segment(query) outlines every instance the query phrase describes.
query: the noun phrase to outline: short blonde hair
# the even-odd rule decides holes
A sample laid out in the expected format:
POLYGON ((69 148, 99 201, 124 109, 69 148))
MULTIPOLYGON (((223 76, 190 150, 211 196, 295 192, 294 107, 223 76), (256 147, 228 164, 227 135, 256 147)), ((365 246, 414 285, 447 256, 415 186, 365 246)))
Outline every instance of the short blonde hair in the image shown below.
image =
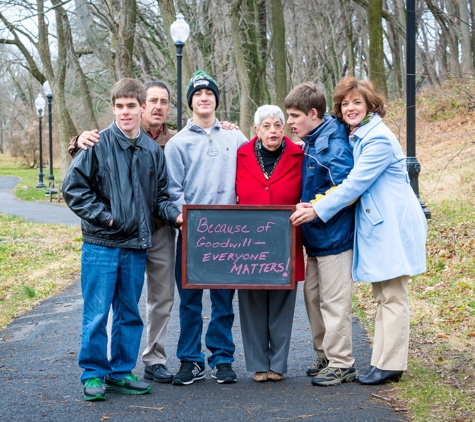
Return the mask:
POLYGON ((360 94, 365 101, 369 112, 378 114, 382 117, 384 117, 386 113, 384 106, 384 97, 376 92, 373 84, 369 81, 363 80, 359 80, 352 76, 346 76, 336 85, 333 100, 333 104, 332 113, 335 114, 338 119, 343 122, 343 118, 341 110, 341 105, 345 97, 349 94, 360 94))

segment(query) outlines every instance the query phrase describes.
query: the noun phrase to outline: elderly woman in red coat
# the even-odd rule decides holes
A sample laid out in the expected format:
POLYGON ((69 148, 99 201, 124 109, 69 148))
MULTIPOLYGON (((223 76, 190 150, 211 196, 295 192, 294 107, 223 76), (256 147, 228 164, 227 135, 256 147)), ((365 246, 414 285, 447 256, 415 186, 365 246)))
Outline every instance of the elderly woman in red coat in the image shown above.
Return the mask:
MULTIPOLYGON (((278 106, 265 105, 258 108, 254 118, 256 137, 239 149, 237 161, 236 190, 239 204, 274 205, 294 205, 300 202, 303 151, 284 135, 284 114, 278 106)), ((282 380, 287 370, 287 363, 296 297, 296 290, 239 290, 238 294, 242 336, 247 370, 254 373, 254 379, 258 382, 282 380)), ((304 262, 300 231, 297 231, 296 281, 304 280, 304 262)))

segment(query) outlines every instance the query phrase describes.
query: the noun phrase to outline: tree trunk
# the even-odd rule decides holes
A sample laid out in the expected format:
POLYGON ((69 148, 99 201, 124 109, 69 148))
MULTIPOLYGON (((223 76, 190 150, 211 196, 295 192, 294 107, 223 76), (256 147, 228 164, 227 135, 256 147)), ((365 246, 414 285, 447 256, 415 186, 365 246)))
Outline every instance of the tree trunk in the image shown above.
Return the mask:
POLYGON ((355 67, 355 57, 353 44, 354 44, 353 36, 352 15, 351 11, 349 9, 349 3, 345 0, 340 0, 340 6, 343 12, 343 16, 345 17, 345 32, 347 47, 347 68, 350 73, 354 75, 355 67))
POLYGON ((471 41, 472 61, 472 66, 475 70, 475 0, 469 0, 470 2, 470 15, 471 35, 471 41))
POLYGON ((425 0, 426 4, 441 28, 442 33, 446 41, 450 48, 450 73, 454 76, 460 76, 461 72, 460 65, 458 59, 458 43, 455 35, 452 29, 454 25, 452 20, 439 7, 434 4, 432 0, 425 0))
POLYGON ((469 14, 468 5, 466 1, 458 1, 459 15, 459 28, 461 36, 460 42, 461 50, 461 64, 463 76, 474 75, 473 68, 472 47, 471 43, 470 26, 470 19, 469 14))
POLYGON ((83 0, 75 0, 75 11, 83 29, 84 34, 90 47, 94 52, 97 59, 101 61, 110 72, 114 71, 113 57, 111 52, 104 43, 104 42, 100 37, 95 24, 93 21, 90 9, 87 2, 83 0))
MULTIPOLYGON (((403 98, 404 94, 402 84, 402 80, 403 70, 401 66, 402 62, 401 57, 401 50, 403 46, 399 42, 399 36, 397 31, 394 26, 393 22, 387 22, 387 37, 391 52, 392 60, 392 72, 394 84, 394 93, 396 98, 403 98)), ((387 2, 388 1, 384 0, 384 5, 387 9, 387 2)))
POLYGON ((55 11, 58 45, 58 68, 55 76, 53 68, 49 49, 48 30, 48 26, 45 21, 44 6, 43 0, 38 0, 38 26, 39 30, 38 43, 38 51, 43 67, 45 76, 49 82, 53 93, 53 105, 55 121, 55 125, 58 129, 60 153, 61 179, 65 175, 70 162, 71 158, 68 152, 68 148, 70 137, 77 134, 77 132, 66 105, 64 89, 66 73, 67 56, 63 24, 61 16, 61 10, 55 7, 55 11))
POLYGON ((241 130, 246 137, 250 140, 251 127, 250 104, 250 86, 248 72, 244 55, 243 46, 241 39, 239 21, 239 17, 237 13, 231 13, 231 27, 234 49, 234 55, 238 80, 239 92, 240 115, 239 124, 241 130))
POLYGON ((133 65, 134 41, 134 36, 136 29, 137 7, 136 0, 120 0, 118 23, 118 28, 116 37, 117 41, 116 68, 119 70, 121 79, 122 77, 134 78, 133 65))
POLYGON ((282 3, 281 0, 275 0, 270 2, 270 12, 272 25, 273 39, 273 61, 275 75, 274 80, 276 96, 275 104, 283 110, 284 100, 288 92, 287 85, 286 58, 285 28, 282 3))
POLYGON ((377 90, 387 98, 387 90, 386 77, 384 65, 383 38, 382 19, 382 0, 369 0, 368 5, 368 21, 369 43, 370 74, 370 78, 377 90))
POLYGON ((59 0, 52 0, 52 4, 54 5, 61 23, 60 27, 58 27, 58 32, 61 28, 64 35, 64 45, 66 54, 69 61, 73 67, 80 92, 80 100, 82 100, 85 117, 85 127, 88 131, 93 128, 98 128, 98 123, 95 114, 90 92, 85 75, 81 67, 77 56, 74 50, 73 42, 69 20, 66 12, 62 6, 62 2, 59 0))

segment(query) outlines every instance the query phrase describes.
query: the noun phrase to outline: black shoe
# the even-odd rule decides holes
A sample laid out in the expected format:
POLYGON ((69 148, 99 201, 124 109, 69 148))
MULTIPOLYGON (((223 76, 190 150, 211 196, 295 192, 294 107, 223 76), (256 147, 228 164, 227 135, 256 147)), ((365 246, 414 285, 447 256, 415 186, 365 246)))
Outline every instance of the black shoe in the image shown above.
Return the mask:
POLYGON ((371 365, 370 365, 369 369, 366 373, 362 374, 358 373, 357 377, 356 375, 355 381, 359 382, 359 378, 362 376, 364 377, 368 376, 373 373, 373 372, 376 368, 375 366, 371 365))
POLYGON ((179 370, 172 379, 172 383, 176 385, 187 385, 191 384, 196 380, 202 380, 205 376, 204 366, 200 363, 196 362, 183 361, 179 370))
POLYGON ((144 375, 144 379, 152 380, 159 383, 168 383, 172 382, 173 376, 168 370, 165 365, 161 364, 153 364, 155 365, 145 366, 144 375))
POLYGON ((372 372, 369 370, 368 374, 364 375, 358 377, 358 382, 364 385, 377 385, 382 384, 389 381, 398 382, 403 374, 403 371, 387 371, 376 368, 372 372))
POLYGON ((216 379, 218 383, 232 383, 237 382, 237 376, 233 369, 231 363, 218 363, 213 369, 212 373, 212 377, 216 379))

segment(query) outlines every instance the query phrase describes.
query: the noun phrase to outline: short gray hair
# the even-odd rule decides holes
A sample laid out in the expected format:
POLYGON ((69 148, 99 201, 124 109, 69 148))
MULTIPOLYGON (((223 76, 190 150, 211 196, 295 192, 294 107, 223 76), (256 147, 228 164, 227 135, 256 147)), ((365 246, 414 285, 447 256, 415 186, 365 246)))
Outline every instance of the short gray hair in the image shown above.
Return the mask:
POLYGON ((264 119, 268 117, 279 117, 283 125, 285 125, 285 119, 284 115, 282 111, 278 106, 272 105, 264 105, 259 107, 256 112, 254 118, 254 122, 255 126, 259 127, 264 119))

